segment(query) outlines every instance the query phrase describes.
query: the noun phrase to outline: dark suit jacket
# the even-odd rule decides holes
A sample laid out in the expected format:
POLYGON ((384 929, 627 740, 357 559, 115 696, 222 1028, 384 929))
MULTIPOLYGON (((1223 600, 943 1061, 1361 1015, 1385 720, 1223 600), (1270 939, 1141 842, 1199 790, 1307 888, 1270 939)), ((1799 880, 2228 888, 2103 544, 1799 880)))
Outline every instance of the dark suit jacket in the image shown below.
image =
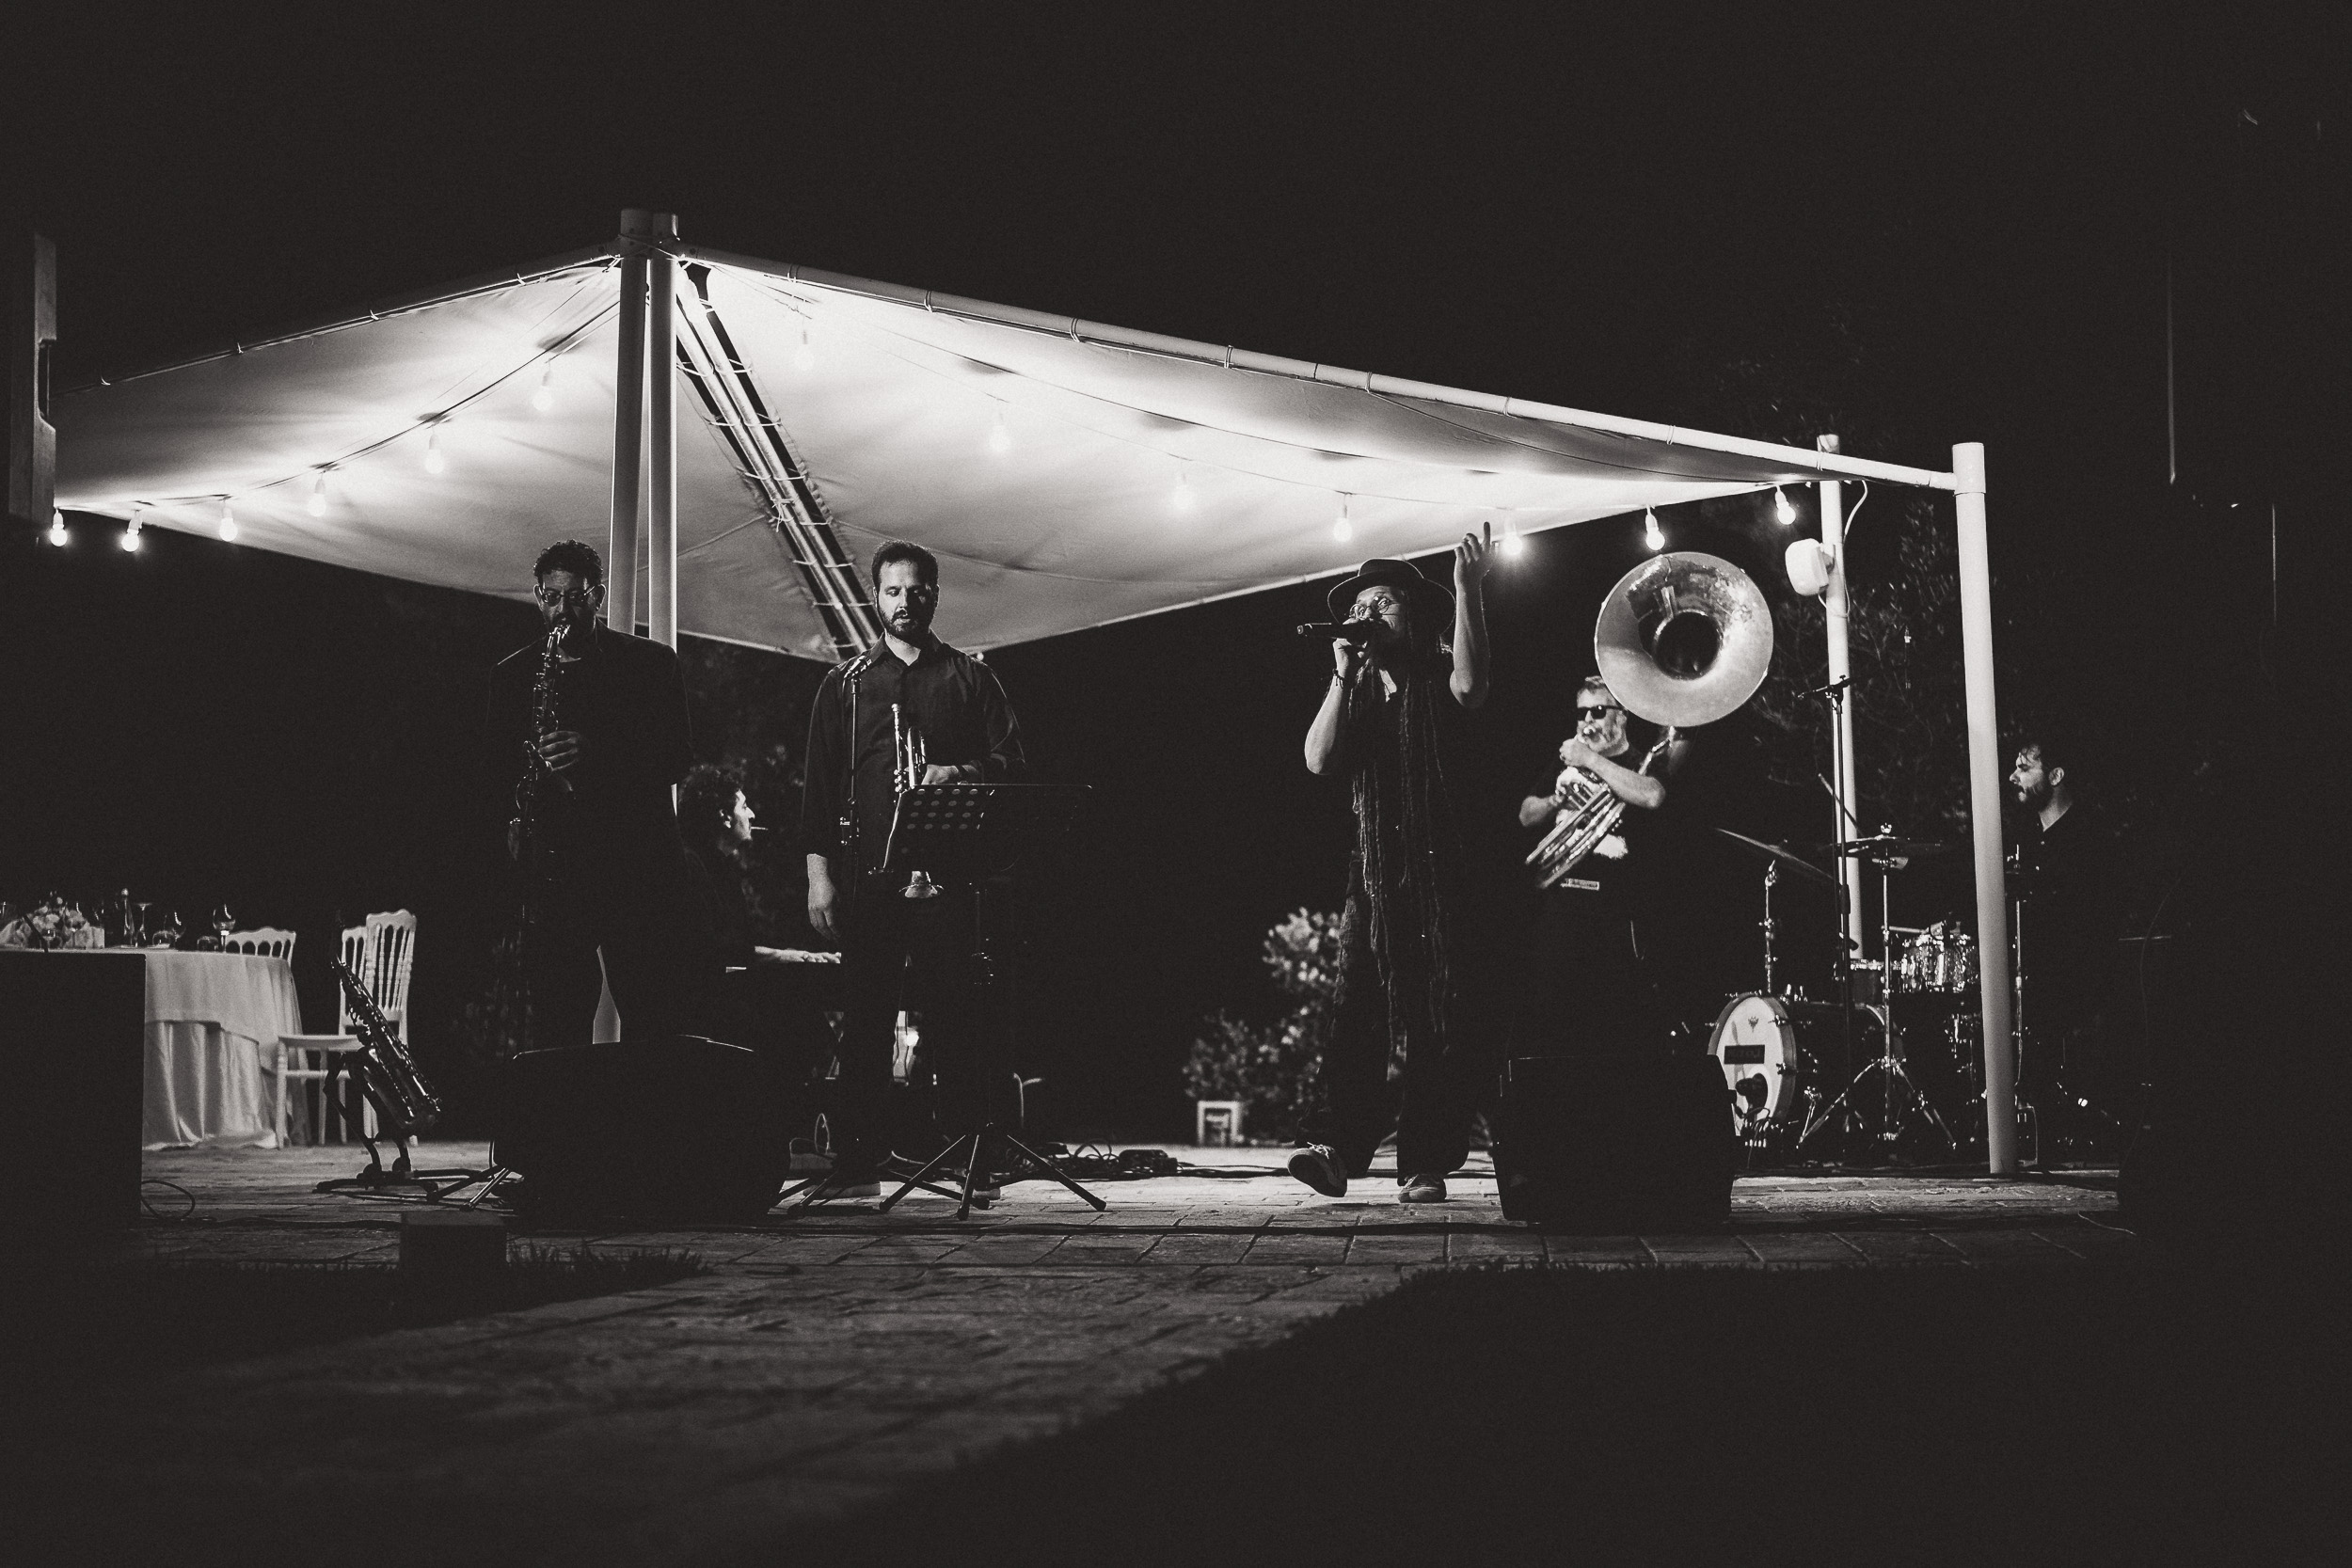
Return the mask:
MULTIPOLYGON (((586 854, 597 860, 633 862, 654 855, 669 860, 681 853, 671 790, 694 763, 682 668, 675 652, 656 642, 598 626, 586 655, 564 676, 557 727, 580 731, 583 737, 581 761, 570 773, 578 844, 586 854)), ((514 785, 521 773, 542 644, 537 640, 502 659, 491 675, 487 732, 500 823, 512 812, 514 785)))

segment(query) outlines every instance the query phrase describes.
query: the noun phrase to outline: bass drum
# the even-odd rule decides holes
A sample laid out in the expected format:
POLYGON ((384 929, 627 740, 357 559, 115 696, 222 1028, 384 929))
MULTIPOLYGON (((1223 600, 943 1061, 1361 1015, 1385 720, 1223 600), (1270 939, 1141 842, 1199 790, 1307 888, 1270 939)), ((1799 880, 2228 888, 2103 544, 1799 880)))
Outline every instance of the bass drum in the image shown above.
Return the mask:
POLYGON ((1805 1088, 1820 1085, 1820 1064, 1801 1042, 1798 1022, 1788 1004, 1772 994, 1753 993, 1735 997, 1717 1016, 1708 1052, 1719 1063, 1732 1098, 1735 1132, 1745 1142, 1760 1142, 1783 1131, 1794 1135, 1805 1106, 1805 1088))

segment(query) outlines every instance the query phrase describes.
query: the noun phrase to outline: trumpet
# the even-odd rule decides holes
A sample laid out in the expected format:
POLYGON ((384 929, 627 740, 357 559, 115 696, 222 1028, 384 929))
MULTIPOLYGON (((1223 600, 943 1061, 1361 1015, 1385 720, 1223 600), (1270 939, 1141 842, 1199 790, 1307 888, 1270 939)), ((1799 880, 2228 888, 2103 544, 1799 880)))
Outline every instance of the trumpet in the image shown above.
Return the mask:
MULTIPOLYGON (((894 804, 910 790, 921 786, 927 768, 926 749, 919 731, 906 719, 902 704, 892 704, 893 764, 892 773, 894 804)), ((910 899, 929 899, 938 897, 942 891, 924 870, 915 869, 900 896, 910 899)))

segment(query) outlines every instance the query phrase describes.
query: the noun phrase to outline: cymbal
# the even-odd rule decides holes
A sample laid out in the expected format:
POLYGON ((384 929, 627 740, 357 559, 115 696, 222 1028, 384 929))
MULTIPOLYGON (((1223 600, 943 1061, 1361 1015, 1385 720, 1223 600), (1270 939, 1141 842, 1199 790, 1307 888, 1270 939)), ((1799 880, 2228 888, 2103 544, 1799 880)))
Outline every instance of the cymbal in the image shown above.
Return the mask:
POLYGON ((1718 828, 1717 832, 1759 855, 1785 865, 1802 875, 1832 887, 1836 885, 1836 879, 1788 847, 1750 837, 1727 829, 1718 828))
POLYGON ((1910 859, 1942 854, 1957 847, 1955 844, 1907 838, 1888 833, 1833 843, 1822 847, 1825 851, 1833 854, 1868 859, 1910 859))

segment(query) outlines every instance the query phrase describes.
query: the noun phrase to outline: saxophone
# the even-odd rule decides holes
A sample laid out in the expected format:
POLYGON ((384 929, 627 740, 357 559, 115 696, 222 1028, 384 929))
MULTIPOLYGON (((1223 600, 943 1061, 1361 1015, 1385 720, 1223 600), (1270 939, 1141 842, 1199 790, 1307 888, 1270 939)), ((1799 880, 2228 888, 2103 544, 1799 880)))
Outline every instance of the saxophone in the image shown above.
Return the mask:
POLYGON ((362 1092, 374 1106, 387 1136, 401 1142, 430 1130, 441 1117, 443 1105, 419 1073, 405 1045, 389 1024, 372 995, 339 956, 331 963, 343 990, 362 1070, 358 1077, 362 1092))
POLYGON ((534 910, 552 879, 553 869, 547 831, 551 797, 570 794, 571 782, 552 770, 539 752, 542 736, 558 727, 558 673, 565 626, 559 621, 546 636, 534 679, 530 720, 524 738, 525 767, 516 787, 515 815, 510 826, 516 834, 526 882, 526 913, 534 910))
MULTIPOLYGON (((1552 799, 1557 808, 1554 824, 1524 862, 1534 871, 1536 889, 1550 889, 1567 876, 1620 823, 1627 806, 1597 774, 1584 768, 1568 768, 1560 774, 1552 799)), ((1644 757, 1636 770, 1645 774, 1676 736, 1670 726, 1644 757)))

